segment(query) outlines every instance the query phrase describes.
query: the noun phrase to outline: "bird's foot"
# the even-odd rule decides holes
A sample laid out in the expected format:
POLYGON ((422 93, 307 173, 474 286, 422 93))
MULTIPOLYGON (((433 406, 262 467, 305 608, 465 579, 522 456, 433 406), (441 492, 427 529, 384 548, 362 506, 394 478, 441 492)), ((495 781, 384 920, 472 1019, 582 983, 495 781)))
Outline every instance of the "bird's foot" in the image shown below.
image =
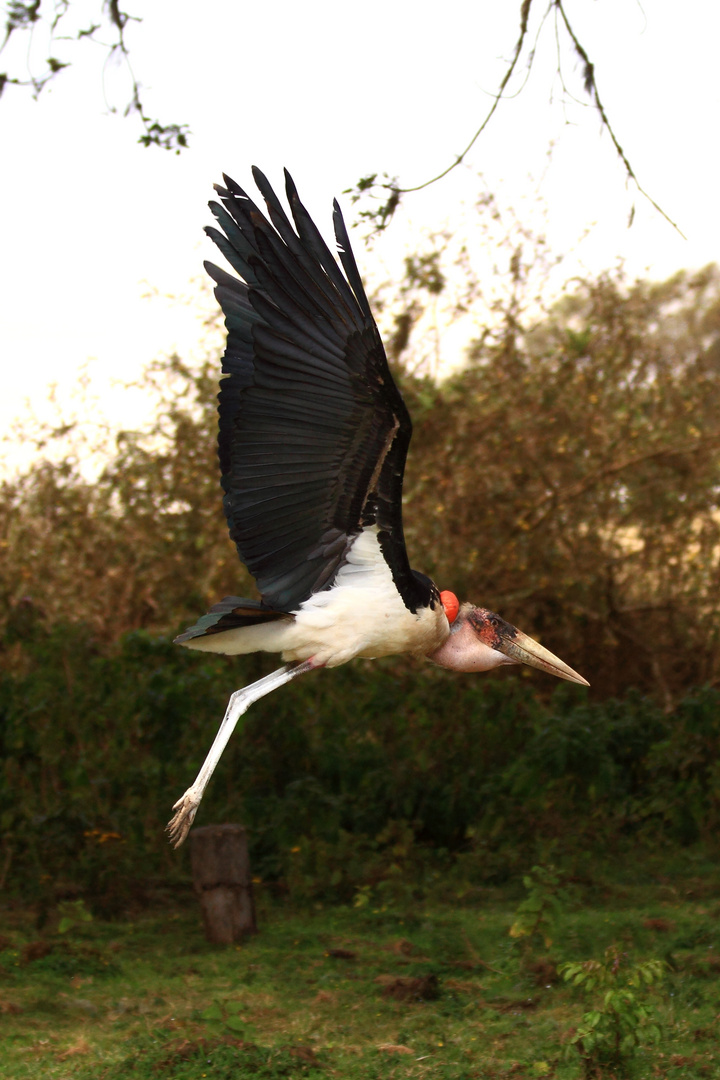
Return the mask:
POLYGON ((176 848, 184 842, 192 825, 201 800, 191 787, 184 794, 172 807, 176 812, 166 827, 171 844, 176 848))

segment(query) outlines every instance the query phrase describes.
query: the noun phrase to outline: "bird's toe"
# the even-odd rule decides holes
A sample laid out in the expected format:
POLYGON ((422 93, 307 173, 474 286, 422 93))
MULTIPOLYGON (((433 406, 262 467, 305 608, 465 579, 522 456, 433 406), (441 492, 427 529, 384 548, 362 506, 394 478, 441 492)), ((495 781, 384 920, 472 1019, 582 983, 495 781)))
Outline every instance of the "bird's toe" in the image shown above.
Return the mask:
POLYGON ((193 823, 197 810, 198 803, 186 794, 172 807, 176 812, 171 819, 166 828, 171 844, 176 848, 180 846, 186 838, 193 823))

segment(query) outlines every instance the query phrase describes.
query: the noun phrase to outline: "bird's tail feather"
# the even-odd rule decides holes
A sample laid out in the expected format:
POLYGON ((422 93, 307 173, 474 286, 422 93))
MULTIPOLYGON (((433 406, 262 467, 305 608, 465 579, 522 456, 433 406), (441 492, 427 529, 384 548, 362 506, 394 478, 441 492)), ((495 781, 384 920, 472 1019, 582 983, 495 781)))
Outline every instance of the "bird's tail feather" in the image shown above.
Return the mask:
POLYGON ((216 604, 190 628, 174 639, 175 643, 184 643, 194 638, 220 633, 231 629, 250 626, 287 617, 287 613, 268 608, 260 601, 228 595, 216 604))

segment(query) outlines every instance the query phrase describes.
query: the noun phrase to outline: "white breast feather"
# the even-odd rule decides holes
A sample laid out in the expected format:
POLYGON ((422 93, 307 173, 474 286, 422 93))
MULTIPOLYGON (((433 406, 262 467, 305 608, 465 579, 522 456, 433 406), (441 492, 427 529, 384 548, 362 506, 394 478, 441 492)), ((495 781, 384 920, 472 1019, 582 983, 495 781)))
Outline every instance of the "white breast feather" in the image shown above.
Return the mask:
POLYGON ((187 641, 188 647, 206 651, 236 654, 258 651, 281 652, 284 661, 315 659, 319 665, 337 666, 357 656, 372 657, 408 652, 424 655, 440 646, 449 633, 449 627, 441 605, 435 609, 421 608, 415 615, 405 607, 380 548, 375 526, 363 530, 354 541, 332 587, 310 596, 292 618, 250 627, 239 628, 187 641))

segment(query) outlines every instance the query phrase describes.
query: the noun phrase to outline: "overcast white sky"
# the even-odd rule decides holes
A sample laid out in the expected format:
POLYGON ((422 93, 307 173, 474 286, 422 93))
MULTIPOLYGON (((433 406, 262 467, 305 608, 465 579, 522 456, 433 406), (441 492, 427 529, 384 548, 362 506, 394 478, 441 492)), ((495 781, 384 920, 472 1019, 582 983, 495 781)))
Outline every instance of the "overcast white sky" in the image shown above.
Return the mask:
MULTIPOLYGON (((1 429, 29 403, 42 414, 48 383, 55 382, 64 401, 85 364, 100 411, 117 423, 136 424, 143 411, 137 395, 123 388, 153 357, 176 348, 184 355, 200 354, 207 294, 197 302, 203 257, 214 257, 201 232, 210 217, 205 205, 223 169, 245 184, 254 163, 279 182, 282 165, 288 165, 311 212, 327 235, 332 198, 371 170, 387 170, 408 185, 426 180, 462 149, 489 105, 517 36, 517 4, 485 0, 367 0, 361 5, 328 0, 253 4, 206 0, 201 7, 167 0, 127 2, 144 21, 129 33, 133 64, 152 116, 190 125, 190 148, 179 156, 138 146, 135 120, 109 115, 105 99, 122 108, 130 91, 123 67, 103 71, 103 51, 87 45, 37 103, 9 87, 0 101, 0 169, 1 429)), ((720 257, 717 43, 720 39, 720 6, 701 0, 647 0, 566 0, 567 9, 593 59, 608 114, 641 182, 686 234, 685 241, 632 189, 594 110, 567 101, 557 80, 554 30, 547 24, 532 76, 520 94, 502 104, 468 160, 501 201, 528 215, 538 193, 547 205, 549 246, 558 252, 574 247, 584 230, 591 229, 573 259, 595 272, 623 259, 631 273, 661 278, 682 267, 697 267, 720 257), (626 228, 632 204, 636 207, 634 226, 626 228)), ((412 247, 416 232, 460 220, 459 205, 478 189, 472 174, 463 170, 410 201, 405 212, 373 250, 356 252, 367 279, 378 281, 395 253, 412 247)), ((575 58, 565 49, 561 58, 567 82, 580 95, 581 81, 575 58)), ((30 54, 31 65, 48 50, 39 36, 30 54)), ((86 8, 88 22, 95 4, 73 0, 86 8)))

